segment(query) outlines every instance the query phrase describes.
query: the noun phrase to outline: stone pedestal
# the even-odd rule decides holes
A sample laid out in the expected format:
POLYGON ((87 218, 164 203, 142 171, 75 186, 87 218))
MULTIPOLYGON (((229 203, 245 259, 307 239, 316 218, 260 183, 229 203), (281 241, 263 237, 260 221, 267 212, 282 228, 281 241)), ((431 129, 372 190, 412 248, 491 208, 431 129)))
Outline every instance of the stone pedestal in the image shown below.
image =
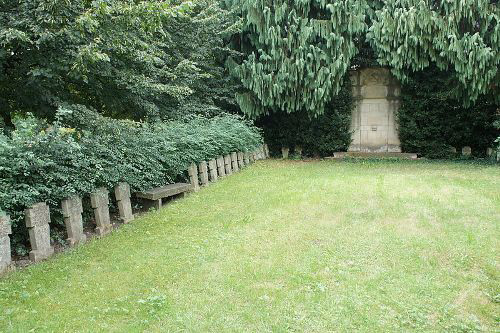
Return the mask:
POLYGON ((124 223, 128 223, 134 219, 134 216, 132 211, 131 198, 130 188, 129 184, 122 182, 117 185, 114 190, 118 208, 119 212, 120 220, 124 223))
POLYGON ((289 156, 289 148, 287 147, 282 147, 281 150, 282 154, 282 158, 285 159, 287 159, 289 156))
POLYGON ((204 186, 208 185, 209 181, 208 174, 208 169, 207 162, 205 161, 201 161, 198 166, 198 169, 200 181, 202 186, 204 186))
POLYGON ((218 177, 224 177, 226 174, 225 170, 225 166, 224 157, 223 156, 219 156, 216 160, 218 175, 218 177))
POLYGON ((72 197, 74 198, 69 198, 62 201, 61 205, 68 238, 67 240, 69 245, 73 247, 73 246, 77 245, 86 241, 86 236, 83 231, 83 223, 82 214, 83 212, 82 201, 80 197, 72 197))
POLYGON ((196 192, 199 190, 198 168, 197 168, 196 164, 192 163, 189 167, 188 169, 188 173, 192 187, 193 191, 196 192))
POLYGON ((225 171, 226 175, 231 175, 232 173, 232 164, 231 155, 229 154, 225 156, 224 155, 224 159, 225 171))
POLYGON ((25 210, 25 222, 28 229, 31 246, 32 249, 29 254, 30 260, 38 262, 49 257, 54 253, 54 249, 50 244, 50 229, 49 225, 50 221, 50 213, 48 205, 44 203, 38 203, 25 210))
POLYGON ((214 159, 208 161, 209 177, 211 182, 216 182, 218 177, 217 170, 216 160, 214 159))
POLYGON ((90 195, 91 201, 91 205, 94 211, 94 214, 96 226, 96 231, 99 236, 105 235, 112 231, 112 226, 110 221, 109 206, 109 191, 105 188, 100 188, 90 195))
POLYGON ((11 265, 11 255, 10 240, 9 235, 12 233, 10 220, 8 216, 4 215, 0 215, 0 275, 4 273, 11 265))

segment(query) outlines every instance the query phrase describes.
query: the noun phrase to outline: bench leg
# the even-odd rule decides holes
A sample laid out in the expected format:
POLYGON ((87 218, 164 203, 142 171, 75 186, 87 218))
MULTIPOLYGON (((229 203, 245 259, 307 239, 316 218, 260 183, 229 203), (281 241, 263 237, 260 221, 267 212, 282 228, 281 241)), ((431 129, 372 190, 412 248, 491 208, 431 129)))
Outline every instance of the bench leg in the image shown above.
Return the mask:
POLYGON ((150 200, 144 199, 142 200, 143 204, 143 207, 147 210, 154 208, 155 210, 159 210, 162 206, 162 201, 161 199, 155 200, 150 200))
POLYGON ((159 200, 154 200, 154 207, 157 211, 158 210, 162 207, 162 199, 157 199, 159 200))

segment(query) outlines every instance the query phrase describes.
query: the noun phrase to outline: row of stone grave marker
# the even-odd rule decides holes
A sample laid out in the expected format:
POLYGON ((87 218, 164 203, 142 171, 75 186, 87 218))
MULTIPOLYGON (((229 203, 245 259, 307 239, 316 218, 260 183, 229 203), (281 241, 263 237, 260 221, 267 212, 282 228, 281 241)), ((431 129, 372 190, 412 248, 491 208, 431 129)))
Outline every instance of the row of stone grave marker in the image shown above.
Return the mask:
POLYGON ((193 163, 189 168, 188 171, 190 182, 194 191, 198 191, 200 186, 206 186, 211 182, 215 182, 219 178, 229 175, 238 171, 247 165, 257 160, 269 158, 269 151, 268 147, 266 143, 253 152, 235 152, 206 161, 202 161, 197 165, 193 163))
MULTIPOLYGON (((240 169, 256 160, 269 158, 269 151, 267 145, 262 145, 255 152, 243 153, 234 153, 205 162, 191 165, 188 171, 193 190, 198 190, 200 184, 204 186, 220 177, 232 174, 240 169)), ((28 229, 31 248, 29 255, 31 261, 38 262, 49 257, 55 252, 50 243, 50 212, 49 207, 44 201, 33 205, 25 210, 25 222, 28 229)), ((83 230, 83 221, 82 217, 83 209, 81 197, 75 196, 62 201, 61 206, 68 237, 68 244, 73 247, 86 241, 86 236, 83 230)), ((96 233, 100 236, 107 234, 112 231, 109 209, 109 191, 105 188, 99 188, 90 195, 96 226, 96 233)), ((12 232, 10 221, 8 215, 0 215, 0 274, 7 270, 12 262, 9 236, 12 232)), ((135 219, 132 211, 130 186, 126 183, 119 183, 114 189, 115 198, 117 202, 120 220, 125 224, 135 219)))

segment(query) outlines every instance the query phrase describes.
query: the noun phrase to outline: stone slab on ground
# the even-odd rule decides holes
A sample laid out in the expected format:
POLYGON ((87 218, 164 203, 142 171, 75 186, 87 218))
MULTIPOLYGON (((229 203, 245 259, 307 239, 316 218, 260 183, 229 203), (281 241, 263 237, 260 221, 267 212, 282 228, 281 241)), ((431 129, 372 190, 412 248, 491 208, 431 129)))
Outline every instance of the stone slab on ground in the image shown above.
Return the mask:
POLYGON ((413 153, 408 153, 386 152, 382 152, 378 153, 374 152, 335 152, 332 157, 328 157, 326 158, 341 159, 346 157, 361 158, 389 158, 412 159, 416 159, 418 158, 417 154, 413 153))

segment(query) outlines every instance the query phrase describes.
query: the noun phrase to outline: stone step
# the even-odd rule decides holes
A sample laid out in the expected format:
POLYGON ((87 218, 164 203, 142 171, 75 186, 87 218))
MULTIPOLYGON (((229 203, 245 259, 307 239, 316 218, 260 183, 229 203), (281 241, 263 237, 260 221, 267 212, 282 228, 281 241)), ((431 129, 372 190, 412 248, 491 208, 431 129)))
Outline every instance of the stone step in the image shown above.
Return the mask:
POLYGON ((417 153, 409 153, 387 152, 335 152, 331 158, 337 159, 341 159, 346 157, 361 158, 374 158, 379 159, 388 158, 411 159, 417 159, 417 153))

